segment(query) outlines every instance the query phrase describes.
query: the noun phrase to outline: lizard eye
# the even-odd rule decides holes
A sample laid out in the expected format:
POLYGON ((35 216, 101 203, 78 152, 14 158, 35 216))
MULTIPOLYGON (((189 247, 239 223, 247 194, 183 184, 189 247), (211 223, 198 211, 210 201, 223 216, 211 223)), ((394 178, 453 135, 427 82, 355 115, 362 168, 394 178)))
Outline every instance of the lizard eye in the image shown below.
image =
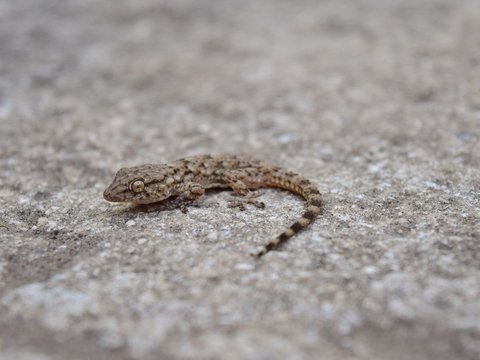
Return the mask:
POLYGON ((140 179, 136 179, 138 180, 134 180, 129 184, 129 188, 132 192, 136 193, 139 193, 143 191, 145 187, 144 181, 140 179))

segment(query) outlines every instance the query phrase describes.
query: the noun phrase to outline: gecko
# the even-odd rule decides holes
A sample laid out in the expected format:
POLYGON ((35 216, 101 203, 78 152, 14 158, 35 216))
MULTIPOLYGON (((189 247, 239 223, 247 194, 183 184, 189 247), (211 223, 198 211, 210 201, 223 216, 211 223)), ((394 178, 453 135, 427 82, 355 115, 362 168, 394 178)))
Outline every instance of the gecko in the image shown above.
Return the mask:
POLYGON ((113 181, 104 192, 104 198, 111 202, 128 202, 136 204, 147 204, 160 202, 170 197, 179 199, 181 204, 192 202, 204 195, 206 190, 213 189, 231 189, 236 195, 241 196, 241 201, 233 202, 233 206, 243 207, 243 203, 251 204, 260 207, 264 207, 263 203, 257 200, 257 189, 266 188, 277 188, 286 190, 303 197, 306 201, 305 212, 292 225, 252 255, 258 258, 275 249, 313 222, 320 213, 322 204, 322 195, 315 185, 309 180, 293 172, 285 170, 279 167, 270 165, 262 160, 240 155, 200 155, 180 159, 168 164, 147 164, 121 169, 117 172, 113 181))

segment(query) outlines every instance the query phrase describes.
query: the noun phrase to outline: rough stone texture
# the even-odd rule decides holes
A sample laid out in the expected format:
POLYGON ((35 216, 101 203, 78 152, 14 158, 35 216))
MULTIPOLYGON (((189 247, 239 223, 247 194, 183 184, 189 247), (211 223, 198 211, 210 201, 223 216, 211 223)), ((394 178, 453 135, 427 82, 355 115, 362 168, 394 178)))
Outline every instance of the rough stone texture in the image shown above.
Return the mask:
POLYGON ((5 359, 378 359, 479 359, 480 348, 480 4, 477 0, 337 1, 196 1, 192 0, 68 1, 0 0, 0 358, 5 359), (247 253, 287 226, 302 212, 302 200, 282 191, 268 190, 262 197, 268 208, 240 211, 226 207, 230 192, 213 192, 183 214, 180 210, 136 209, 103 201, 102 193, 119 167, 161 161, 202 153, 251 153, 311 178, 324 193, 325 203, 321 218, 282 248, 255 262, 247 253))

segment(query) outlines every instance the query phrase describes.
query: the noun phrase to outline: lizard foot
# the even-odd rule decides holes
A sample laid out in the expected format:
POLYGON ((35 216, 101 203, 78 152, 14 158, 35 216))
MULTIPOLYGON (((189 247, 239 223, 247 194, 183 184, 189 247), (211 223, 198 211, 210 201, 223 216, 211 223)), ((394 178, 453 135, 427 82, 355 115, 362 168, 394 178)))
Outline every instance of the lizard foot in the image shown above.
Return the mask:
POLYGON ((249 197, 247 198, 230 200, 227 206, 231 208, 238 207, 240 211, 244 211, 247 209, 246 208, 245 204, 249 204, 253 205, 258 208, 262 208, 261 209, 265 208, 265 203, 249 197))

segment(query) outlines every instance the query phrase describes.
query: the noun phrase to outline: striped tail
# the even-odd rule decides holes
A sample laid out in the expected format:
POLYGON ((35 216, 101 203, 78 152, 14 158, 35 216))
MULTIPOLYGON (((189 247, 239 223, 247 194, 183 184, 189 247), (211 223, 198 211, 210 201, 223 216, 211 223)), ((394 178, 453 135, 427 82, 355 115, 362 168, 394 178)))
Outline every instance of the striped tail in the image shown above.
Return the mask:
POLYGON ((287 229, 274 239, 260 249, 254 256, 259 258, 271 250, 275 249, 313 222, 320 213, 322 204, 322 196, 318 189, 309 180, 290 172, 285 173, 280 173, 272 177, 273 180, 268 180, 268 186, 284 189, 299 195, 303 197, 306 201, 306 207, 305 211, 301 217, 287 229))

